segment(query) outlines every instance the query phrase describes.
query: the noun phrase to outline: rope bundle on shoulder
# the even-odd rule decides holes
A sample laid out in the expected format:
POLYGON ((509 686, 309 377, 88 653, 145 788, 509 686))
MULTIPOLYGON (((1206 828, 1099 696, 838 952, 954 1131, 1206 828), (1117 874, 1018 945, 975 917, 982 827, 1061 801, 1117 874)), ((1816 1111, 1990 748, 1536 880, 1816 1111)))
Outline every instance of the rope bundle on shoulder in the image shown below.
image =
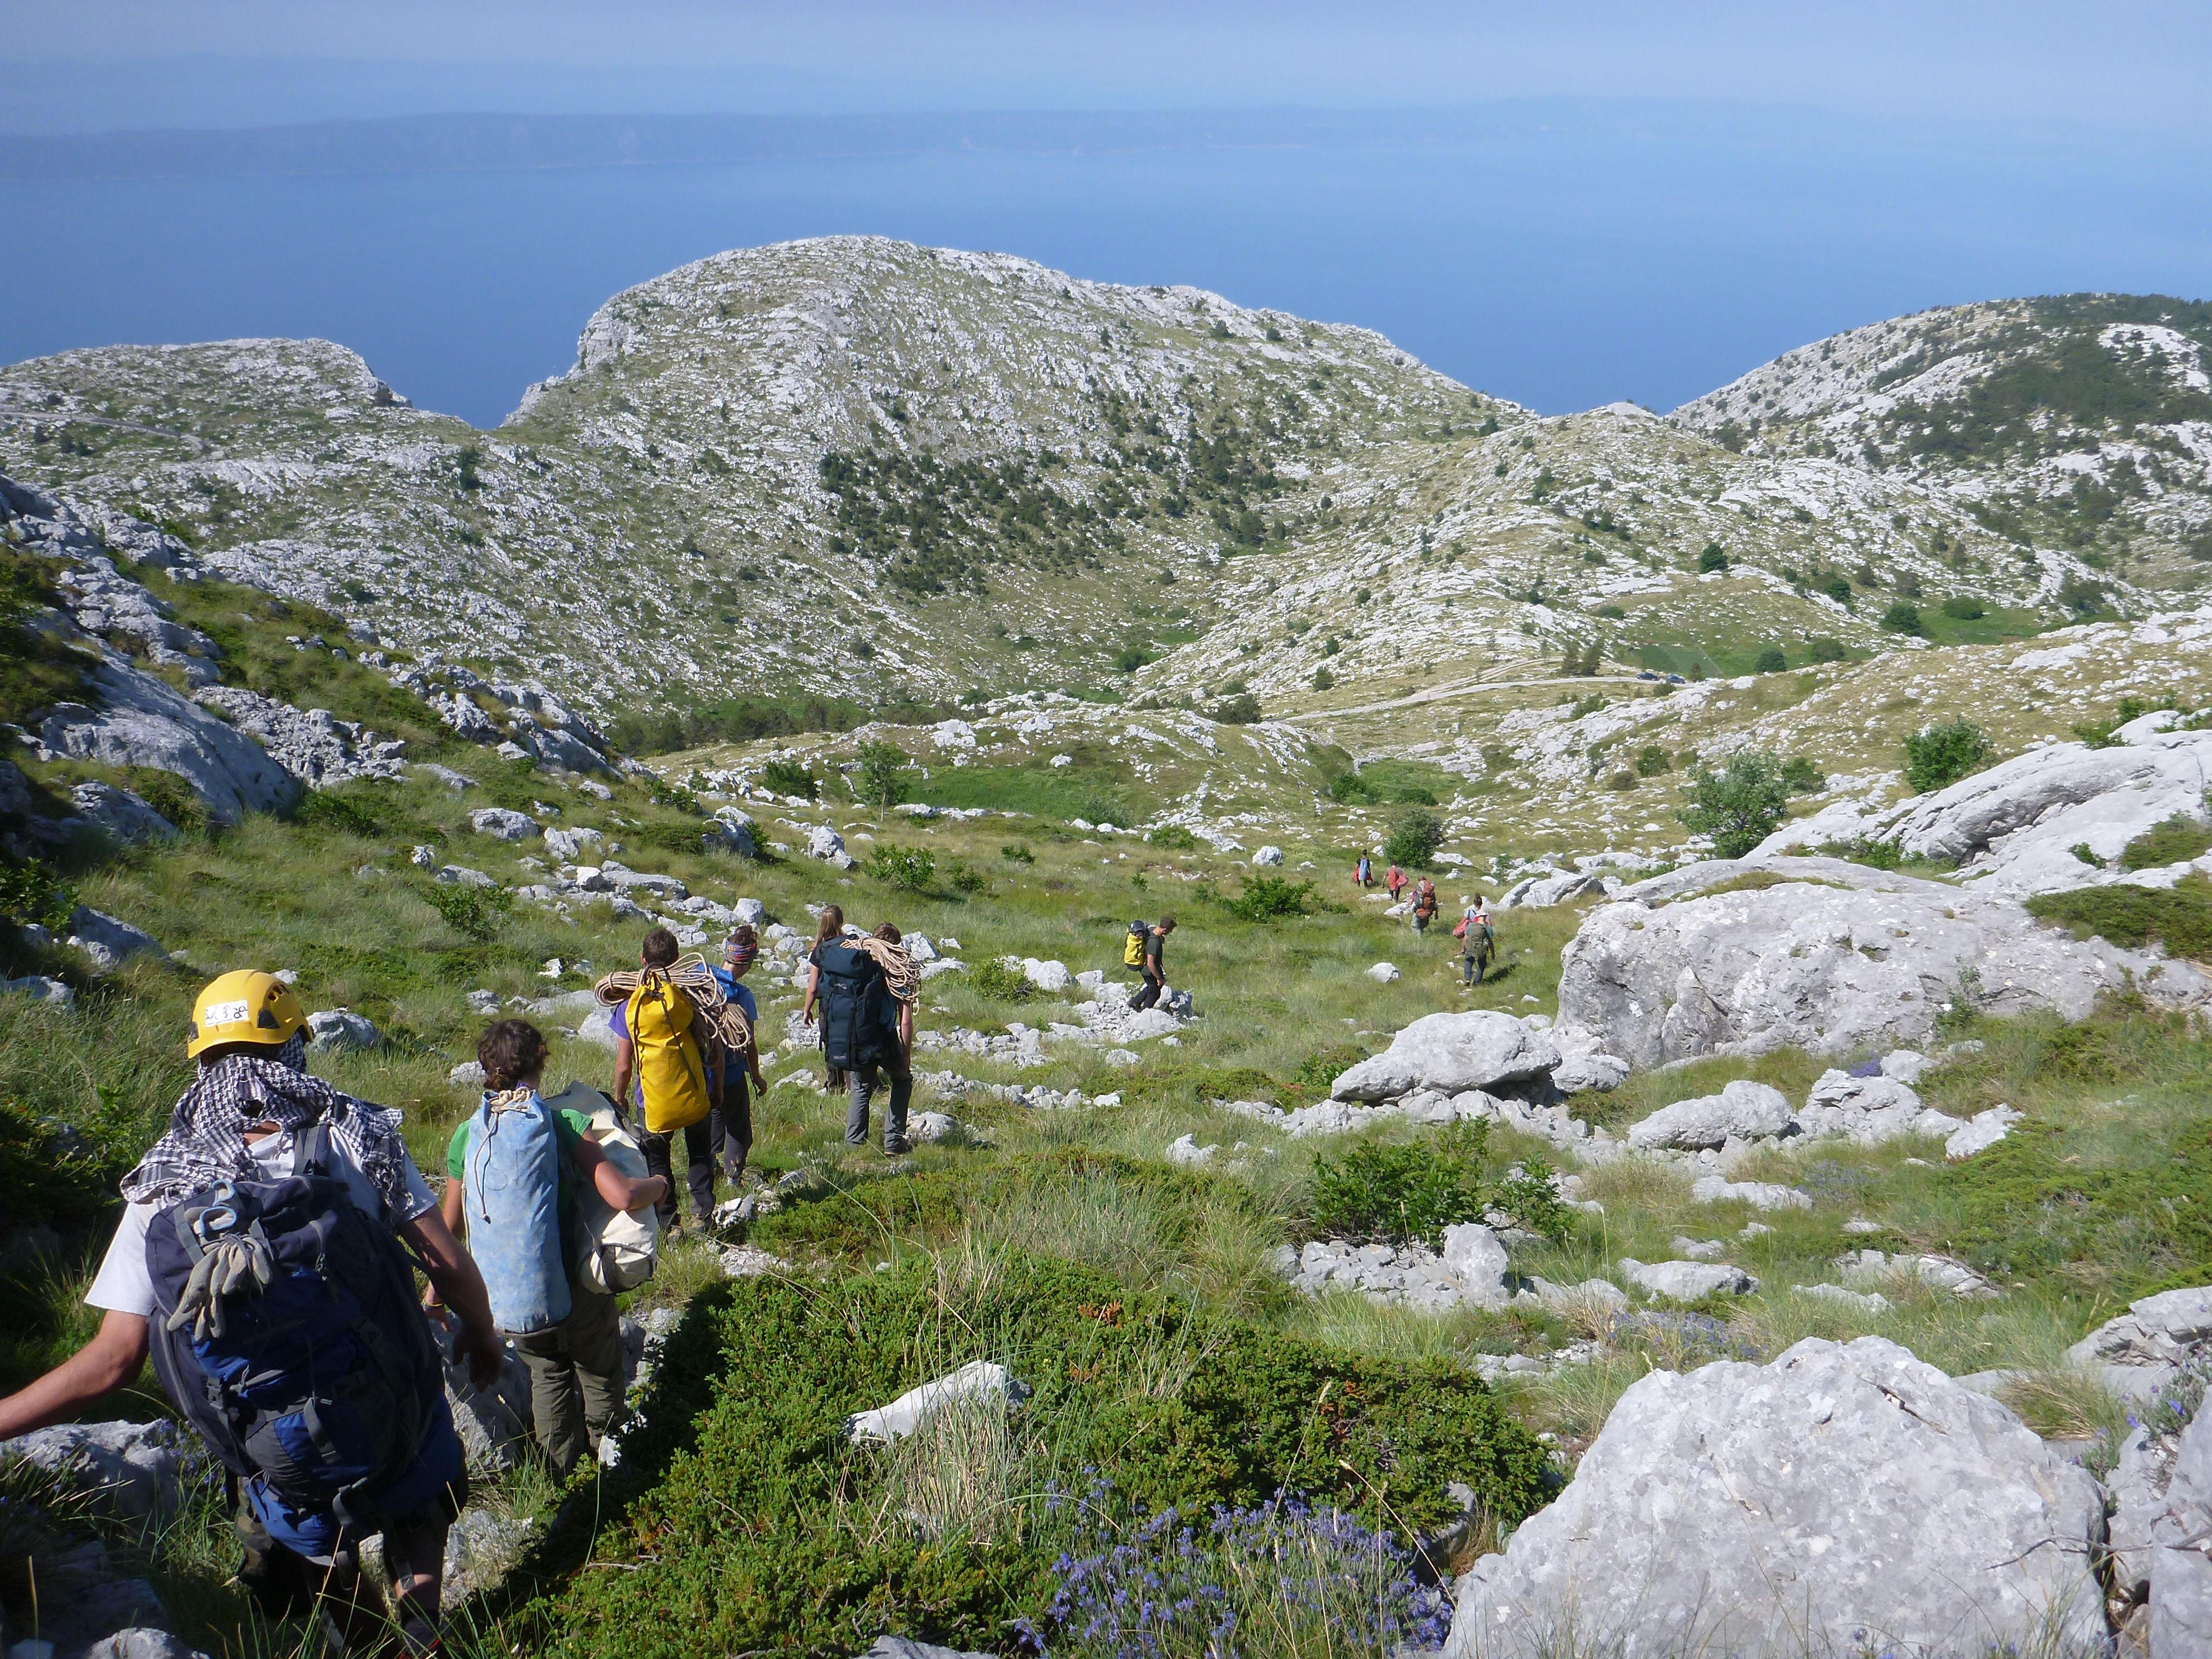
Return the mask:
POLYGON ((621 1006, 650 977, 656 976, 684 994, 726 1055, 750 1067, 755 1048, 755 1031, 741 1009, 728 1000, 704 957, 695 952, 681 957, 666 969, 624 970, 609 974, 598 981, 593 990, 601 1006, 621 1006))
POLYGON ((870 935, 850 939, 847 942, 876 961, 884 972, 887 989, 892 997, 902 1003, 911 1004, 916 998, 921 981, 920 966, 902 945, 870 935))

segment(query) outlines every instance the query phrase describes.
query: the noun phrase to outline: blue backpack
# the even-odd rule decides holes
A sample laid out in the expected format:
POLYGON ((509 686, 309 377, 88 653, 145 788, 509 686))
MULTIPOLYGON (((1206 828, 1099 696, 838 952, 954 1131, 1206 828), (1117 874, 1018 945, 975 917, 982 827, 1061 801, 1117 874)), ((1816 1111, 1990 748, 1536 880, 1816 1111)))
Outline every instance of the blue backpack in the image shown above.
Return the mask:
POLYGON ((156 1306, 149 1327, 155 1368, 171 1401, 234 1475, 260 1478, 292 1507, 331 1514, 362 1532, 381 1526, 378 1497, 411 1468, 443 1403, 443 1371, 404 1249, 385 1226, 355 1206, 343 1182, 328 1176, 328 1130, 318 1124, 299 1133, 292 1176, 273 1182, 225 1181, 191 1194, 155 1215, 147 1231, 147 1263, 156 1306))
POLYGON ((465 1200, 469 1224, 469 1245, 489 1292, 494 1324, 505 1333, 519 1335, 545 1330, 568 1319, 572 1309, 571 1291, 562 1247, 559 1146, 553 1112, 533 1092, 519 1103, 497 1105, 488 1093, 472 1119, 465 1167, 465 1200))
POLYGON ((821 951, 817 988, 818 1019, 827 1064, 842 1071, 881 1061, 897 1051, 896 1012, 880 963, 850 939, 832 940, 821 951))

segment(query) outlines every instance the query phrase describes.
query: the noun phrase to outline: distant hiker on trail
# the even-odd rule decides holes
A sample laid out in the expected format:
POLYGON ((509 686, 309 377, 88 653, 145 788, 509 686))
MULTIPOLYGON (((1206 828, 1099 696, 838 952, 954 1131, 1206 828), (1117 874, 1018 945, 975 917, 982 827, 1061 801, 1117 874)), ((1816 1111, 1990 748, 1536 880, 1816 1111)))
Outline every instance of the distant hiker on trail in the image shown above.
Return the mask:
POLYGON ((1373 884, 1373 873, 1370 854, 1363 852, 1358 858, 1355 872, 1355 884, 1364 891, 1373 884))
POLYGON ((306 1071, 305 1016, 290 987, 266 972, 237 970, 210 981, 195 1000, 187 1048, 198 1073, 173 1108, 167 1130, 120 1184, 127 1205, 85 1302, 104 1312, 96 1334, 72 1357, 0 1402, 0 1439, 65 1419, 136 1378, 149 1351, 169 1399, 242 1488, 240 1581, 270 1619, 305 1614, 323 1597, 349 1646, 371 1651, 392 1633, 383 1594, 358 1568, 362 1540, 380 1532, 404 1654, 434 1652, 447 1532, 468 1498, 465 1461, 447 1398, 441 1353, 417 1297, 406 1242, 460 1323, 454 1346, 480 1389, 495 1384, 504 1361, 481 1276, 444 1221, 400 1134, 400 1114, 346 1095, 306 1071))
MULTIPOLYGON (((721 1161, 725 1174, 734 1185, 744 1176, 753 1138, 750 1091, 766 1092, 756 1044, 750 1055, 750 1071, 740 1056, 726 1053, 721 1103, 708 1114, 710 1154, 721 1161)), ((751 992, 738 982, 757 960, 759 948, 756 932, 750 926, 740 924, 724 939, 722 964, 711 969, 727 1002, 738 1006, 750 1024, 758 1025, 757 1007, 751 992)))
POLYGON ((1384 878, 1385 885, 1393 904, 1399 902, 1408 878, 1395 860, 1389 867, 1384 878))
POLYGON ((591 1116, 548 1103, 539 1094, 549 1050, 542 1033, 526 1020, 507 1019, 493 1024, 477 1045, 486 1085, 478 1110, 456 1127, 448 1147, 443 1218, 457 1235, 466 1224, 471 1250, 483 1274, 496 1327, 512 1340, 530 1376, 532 1421, 536 1438, 557 1474, 564 1477, 587 1455, 597 1455, 604 1436, 624 1415, 625 1357, 614 1289, 597 1283, 582 1265, 588 1247, 579 1213, 579 1188, 587 1183, 610 1209, 624 1212, 657 1204, 670 1190, 666 1175, 626 1175, 593 1139, 591 1116))
POLYGON ((1488 962, 1495 953, 1495 940, 1484 896, 1478 894, 1466 909, 1453 933, 1462 942, 1461 962, 1463 988, 1471 988, 1482 983, 1488 962))
MULTIPOLYGON (((678 941, 666 927, 649 930, 641 945, 641 972, 610 975, 597 987, 600 1001, 615 1008, 611 1026, 617 1040, 613 1094, 637 1107, 643 1132, 639 1138, 650 1173, 672 1180, 672 1139, 680 1131, 686 1152, 686 1182, 696 1225, 708 1226, 715 1204, 708 1115, 720 1101, 723 1072, 714 1032, 700 1018, 697 981, 714 983, 695 956, 690 986, 678 982, 678 941)), ((663 1230, 672 1237, 679 1229, 672 1189, 657 1204, 663 1230)))
POLYGON ((1424 876, 1415 888, 1412 916, 1413 929, 1418 936, 1425 936, 1426 928, 1437 915, 1439 905, 1438 896, 1433 881, 1424 876))
POLYGON ((903 947, 899 929, 886 921, 872 935, 855 938, 838 934, 821 939, 808 959, 816 970, 805 1006, 810 1012, 817 1007, 827 1061, 849 1077, 846 1142, 853 1147, 867 1143, 872 1097, 885 1074, 890 1079, 882 1146, 886 1156, 899 1156, 910 1150, 906 1129, 912 1091, 913 1002, 920 982, 919 969, 903 947))
MULTIPOLYGON (((842 907, 833 903, 823 906, 818 918, 817 933, 808 956, 807 985, 802 1002, 802 1022, 812 1024, 820 994, 820 970, 815 958, 823 945, 842 936, 845 925, 842 907)), ((845 1072, 828 1058, 827 1031, 817 1031, 817 1047, 824 1054, 823 1091, 834 1094, 848 1087, 845 1072)))
POLYGON ((1164 915, 1147 930, 1141 946, 1139 969, 1144 980, 1141 987, 1131 1000, 1130 1007, 1139 1012, 1154 1006, 1166 989, 1164 960, 1164 947, 1166 938, 1175 931, 1176 924, 1173 915, 1164 915))

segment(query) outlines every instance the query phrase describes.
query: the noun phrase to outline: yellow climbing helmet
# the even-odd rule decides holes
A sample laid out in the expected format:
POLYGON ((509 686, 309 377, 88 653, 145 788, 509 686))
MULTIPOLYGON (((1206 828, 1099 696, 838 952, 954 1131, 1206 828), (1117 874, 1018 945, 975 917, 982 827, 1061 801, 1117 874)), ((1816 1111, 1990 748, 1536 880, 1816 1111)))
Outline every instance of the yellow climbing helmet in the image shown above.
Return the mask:
POLYGON ((216 1045, 243 1042, 274 1047, 284 1044, 304 1023, 304 1013, 291 987, 270 973, 256 970, 234 970, 218 976, 204 988, 196 999, 189 1035, 188 1056, 197 1058, 204 1049, 216 1045))

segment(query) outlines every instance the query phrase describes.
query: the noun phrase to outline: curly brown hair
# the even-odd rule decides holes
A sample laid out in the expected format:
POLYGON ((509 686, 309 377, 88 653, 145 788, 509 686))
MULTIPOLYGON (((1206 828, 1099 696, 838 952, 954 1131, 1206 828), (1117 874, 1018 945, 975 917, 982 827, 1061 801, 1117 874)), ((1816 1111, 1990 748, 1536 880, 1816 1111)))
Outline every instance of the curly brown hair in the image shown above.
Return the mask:
POLYGON ((511 1090, 526 1080, 541 1075, 550 1053, 545 1038, 533 1024, 518 1018, 497 1021, 480 1037, 477 1051, 487 1088, 495 1091, 511 1090))

